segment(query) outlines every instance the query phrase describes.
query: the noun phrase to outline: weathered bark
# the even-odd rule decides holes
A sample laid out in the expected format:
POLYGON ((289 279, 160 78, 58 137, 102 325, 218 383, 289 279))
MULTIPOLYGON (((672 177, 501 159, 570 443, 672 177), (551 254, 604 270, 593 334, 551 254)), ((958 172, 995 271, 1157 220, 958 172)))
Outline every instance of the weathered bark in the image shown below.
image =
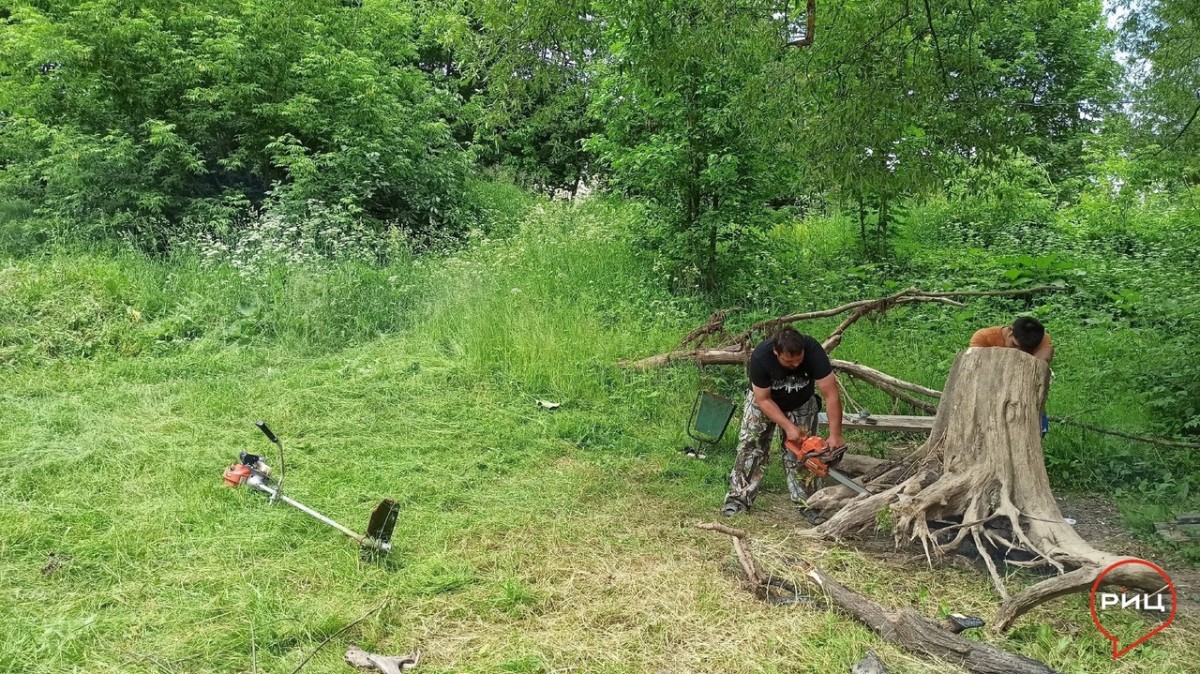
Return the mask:
POLYGON ((374 670, 384 674, 401 674, 406 671, 414 668, 419 664, 420 656, 420 651, 400 656, 386 656, 365 651, 356 646, 352 645, 346 651, 344 658, 347 663, 361 670, 374 670))
MULTIPOLYGON (((810 535, 828 538, 851 536, 875 525, 879 511, 890 510, 896 538, 920 541, 929 556, 950 551, 969 539, 980 551, 1003 602, 992 629, 1006 630, 1018 616, 1039 603, 1089 586, 1104 568, 1124 558, 1094 549, 1064 522, 1050 487, 1041 446, 1040 419, 1050 377, 1047 364, 1015 349, 968 349, 955 359, 928 442, 909 459, 915 468, 909 478, 872 496, 850 500, 810 535), (1011 597, 990 555, 988 548, 1028 552, 1034 558, 1012 563, 1024 566, 1053 566, 1061 575, 1039 583, 1011 597), (930 522, 962 522, 947 528, 931 529, 930 522)), ((1146 566, 1129 564, 1125 573, 1111 581, 1153 592, 1161 587, 1161 578, 1146 566)), ((839 493, 823 497, 820 491, 809 505, 839 504, 839 493)))
POLYGON ((894 463, 888 460, 864 455, 852 454, 846 453, 837 465, 838 470, 849 476, 854 477, 867 474, 884 466, 889 466, 894 463))
MULTIPOLYGON (((1055 674, 1053 670, 1038 661, 962 637, 958 634, 964 627, 981 625, 982 621, 972 618, 940 623, 923 617, 910 609, 890 611, 839 583, 807 560, 791 559, 790 563, 803 569, 806 578, 823 590, 830 600, 839 610, 862 623, 886 640, 914 652, 951 663, 980 674, 1055 674)), ((772 584, 770 576, 762 571, 750 550, 750 542, 745 532, 717 523, 698 524, 697 528, 731 535, 740 566, 758 595, 765 598, 772 584)))
POLYGON ((886 640, 928 657, 940 659, 980 674, 1053 674, 1054 670, 1039 661, 1002 650, 981 642, 970 640, 943 628, 936 622, 925 618, 910 609, 889 611, 837 582, 814 566, 806 574, 812 581, 821 587, 835 604, 874 631, 886 640))

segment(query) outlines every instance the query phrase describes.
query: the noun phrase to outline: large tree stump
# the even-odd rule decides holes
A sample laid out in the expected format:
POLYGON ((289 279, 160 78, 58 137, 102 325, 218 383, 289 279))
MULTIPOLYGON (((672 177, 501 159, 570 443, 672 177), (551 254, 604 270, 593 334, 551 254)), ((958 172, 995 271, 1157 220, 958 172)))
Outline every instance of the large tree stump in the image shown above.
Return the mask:
MULTIPOLYGON (((929 556, 943 554, 970 540, 978 549, 1003 603, 991 627, 1002 632, 1021 614, 1049 599, 1088 588, 1105 568, 1124 558, 1097 550, 1083 540, 1063 518, 1051 490, 1041 447, 1040 418, 1049 385, 1049 367, 1043 362, 1015 349, 973 348, 959 354, 950 372, 929 440, 907 460, 896 484, 870 496, 846 500, 841 492, 815 495, 811 505, 845 504, 810 535, 833 539, 853 535, 875 526, 879 512, 889 509, 896 541, 919 540, 929 556), (988 550, 1025 553, 1011 564, 1028 567, 1051 566, 1059 573, 1010 597, 1000 573, 988 550)), ((1161 578, 1145 565, 1124 565, 1105 581, 1155 592, 1163 587, 1161 578)), ((898 479, 895 470, 888 479, 898 479)))

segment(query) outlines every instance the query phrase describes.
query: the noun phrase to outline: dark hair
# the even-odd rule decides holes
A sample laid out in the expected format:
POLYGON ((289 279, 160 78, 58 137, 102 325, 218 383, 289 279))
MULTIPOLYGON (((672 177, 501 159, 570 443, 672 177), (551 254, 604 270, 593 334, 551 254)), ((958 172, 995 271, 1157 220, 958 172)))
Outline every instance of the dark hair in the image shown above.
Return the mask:
POLYGON ((804 353, 806 341, 804 336, 794 329, 786 326, 774 335, 774 350, 781 355, 800 355, 804 353))
POLYGON ((1045 329, 1043 325, 1035 319, 1028 317, 1019 317, 1012 323, 1012 333, 1014 339, 1022 350, 1032 350, 1037 348, 1041 343, 1045 334, 1045 329))

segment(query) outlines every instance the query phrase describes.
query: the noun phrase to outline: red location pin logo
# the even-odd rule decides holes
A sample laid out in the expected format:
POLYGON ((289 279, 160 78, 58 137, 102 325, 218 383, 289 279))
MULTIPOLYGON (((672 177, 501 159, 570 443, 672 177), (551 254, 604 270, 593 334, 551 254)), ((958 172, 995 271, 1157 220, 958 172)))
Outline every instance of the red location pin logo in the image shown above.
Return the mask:
POLYGON ((1176 589, 1168 575, 1159 567, 1152 563, 1141 559, 1127 559, 1110 565, 1098 577, 1091 588, 1090 608, 1093 621, 1101 633, 1113 643, 1113 659, 1121 657, 1166 628, 1173 622, 1176 614, 1176 589), (1105 577, 1119 567, 1132 564, 1149 567, 1162 577, 1166 587, 1170 592, 1170 612, 1166 620, 1147 633, 1123 648, 1120 644, 1120 639, 1109 632, 1100 621, 1105 611, 1131 607, 1142 610, 1159 610, 1165 612, 1166 608, 1163 604, 1163 591, 1147 594, 1134 594, 1124 590, 1120 593, 1100 593, 1099 588, 1103 584, 1105 577))

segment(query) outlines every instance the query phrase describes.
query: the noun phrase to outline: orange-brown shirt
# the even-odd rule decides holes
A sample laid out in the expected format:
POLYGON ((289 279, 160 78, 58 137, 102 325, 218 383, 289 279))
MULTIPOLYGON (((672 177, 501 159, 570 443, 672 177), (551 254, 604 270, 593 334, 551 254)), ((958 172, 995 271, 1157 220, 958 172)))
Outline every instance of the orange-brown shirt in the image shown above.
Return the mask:
MULTIPOLYGON (((969 347, 1000 347, 1017 348, 1015 343, 1010 343, 1011 327, 1006 326, 983 328, 975 332, 969 343, 969 347)), ((1044 353, 1053 354, 1053 345, 1050 335, 1046 333, 1037 348, 1033 350, 1032 354, 1044 353)))

